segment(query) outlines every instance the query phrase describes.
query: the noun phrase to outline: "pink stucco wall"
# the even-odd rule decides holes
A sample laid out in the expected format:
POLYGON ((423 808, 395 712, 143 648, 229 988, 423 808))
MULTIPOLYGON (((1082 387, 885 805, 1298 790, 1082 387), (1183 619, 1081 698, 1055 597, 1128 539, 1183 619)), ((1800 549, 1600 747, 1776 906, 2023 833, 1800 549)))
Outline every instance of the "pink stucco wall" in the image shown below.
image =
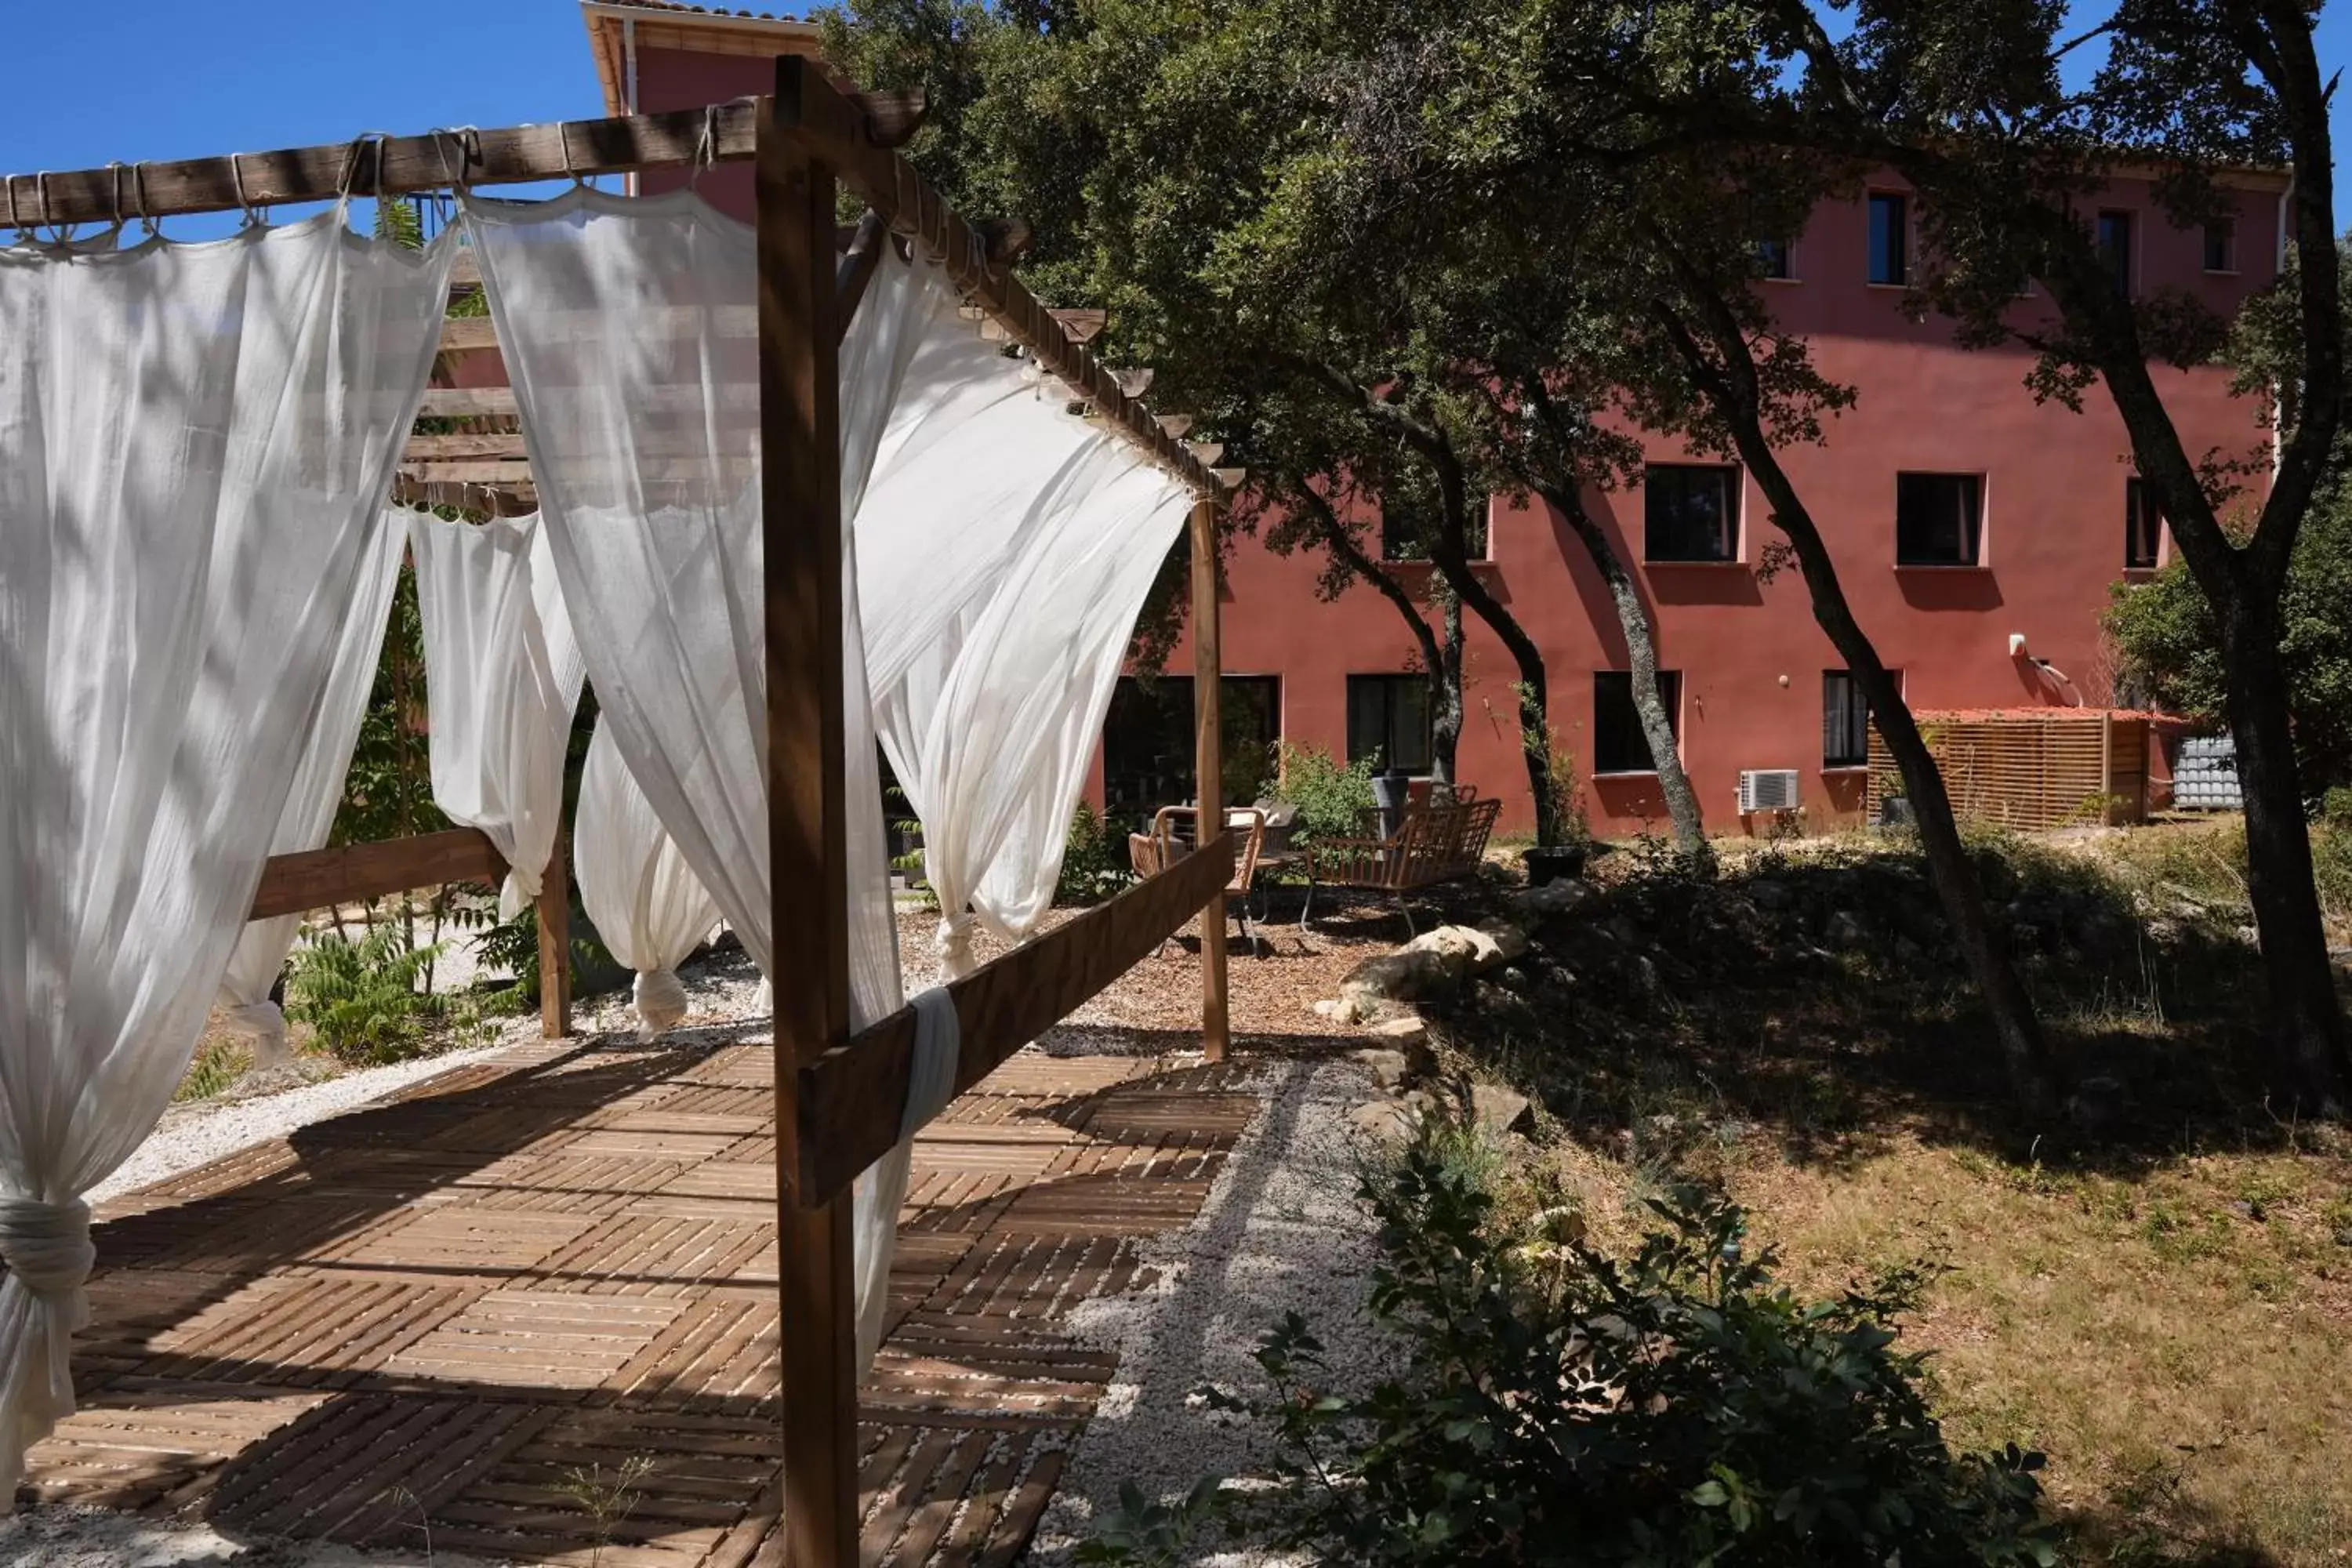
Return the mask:
MULTIPOLYGON (((2008 649, 2011 633, 2066 673, 2094 706, 2111 696, 2097 619, 2122 572, 2128 441, 2102 388, 2090 389, 2081 413, 2036 402, 2025 386, 2026 354, 1959 351, 1944 321, 1906 320, 1899 289, 1867 283, 1865 212, 1861 203, 1826 205, 1794 244, 1794 280, 1766 285, 1781 324, 1808 337, 1819 368, 1859 393, 1820 446, 1789 450, 1782 459, 1833 549, 1850 603, 1917 709, 2004 707, 2075 700, 2008 649), (1895 566, 1895 476, 1905 469, 1984 475, 1983 564, 1971 569, 1895 566)), ((1753 479, 1744 479, 1742 543, 1736 563, 1643 567, 1663 668, 1682 671, 1681 751, 1711 826, 1738 832, 1737 780, 1743 768, 1799 768, 1809 823, 1822 825, 1859 810, 1861 774, 1822 768, 1822 672, 1840 667, 1793 568, 1767 581, 1758 568, 1774 531, 1753 479)), ((1279 558, 1246 537, 1234 545, 1224 611, 1224 667, 1230 673, 1278 676, 1284 737, 1343 752, 1347 675, 1405 670, 1412 643, 1394 610, 1367 587, 1319 603, 1313 557, 1279 558)), ((1487 578, 1544 651, 1556 724, 1580 757, 1591 726, 1593 672, 1626 667, 1613 613, 1580 545, 1551 512, 1496 504, 1487 578)), ((2140 182, 2124 181, 2101 198, 2101 208, 2134 211, 2138 290, 2183 287, 2223 310, 2274 276, 2276 190, 2240 192, 2236 275, 2206 274, 2200 232, 2171 228, 2140 182)), ((1513 662, 1494 637, 1475 626, 1468 646, 1460 777, 1505 800, 1504 827, 1526 827, 1532 816, 1516 732, 1513 662)), ((2157 378, 2191 452, 2261 457, 2266 442, 2253 401, 2231 398, 2221 372, 2159 370, 2157 378)), ((773 76, 769 61, 647 49, 639 58, 640 104, 648 110, 695 105, 763 90, 773 76)), ((1664 822, 1654 778, 1631 774, 1591 781, 1587 801, 1599 830, 1621 834, 1664 822)), ((1639 489, 1591 498, 1627 560, 1641 559, 1643 500, 1639 489)), ((716 203, 749 216, 749 170, 717 169, 702 185, 716 203)), ((1652 443, 1657 461, 1684 457, 1670 442, 1652 443)))

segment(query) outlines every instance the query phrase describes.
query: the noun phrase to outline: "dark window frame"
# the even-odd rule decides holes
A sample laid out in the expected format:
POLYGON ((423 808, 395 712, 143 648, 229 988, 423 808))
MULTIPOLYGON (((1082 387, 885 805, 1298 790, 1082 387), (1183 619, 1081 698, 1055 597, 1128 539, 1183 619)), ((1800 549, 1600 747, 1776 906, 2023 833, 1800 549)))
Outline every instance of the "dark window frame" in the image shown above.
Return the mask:
POLYGON ((2137 291, 2137 215, 2127 209, 2103 209, 2097 214, 2095 233, 2096 247, 2116 291, 2125 298, 2133 298, 2137 291))
POLYGON ((1346 675, 1346 758, 1350 765, 1378 751, 1380 771, 1391 771, 1400 766, 1410 776, 1429 776, 1434 762, 1433 721, 1426 676, 1417 672, 1363 672, 1346 675), (1394 736, 1400 721, 1400 697, 1409 693, 1420 703, 1422 724, 1417 757, 1400 757, 1394 736), (1359 721, 1369 704, 1359 696, 1378 689, 1380 717, 1378 740, 1364 732, 1359 721))
POLYGON ((1822 671, 1822 767, 1825 771, 1864 768, 1868 765, 1869 707, 1858 683, 1849 669, 1829 669, 1822 671))
MULTIPOLYGON (((1384 500, 1379 509, 1379 559, 1385 564, 1428 564, 1431 558, 1427 553, 1396 553, 1399 538, 1410 530, 1410 536, 1417 537, 1418 530, 1412 530, 1410 514, 1400 508, 1400 529, 1391 530, 1390 508, 1384 500)), ((1492 560, 1493 532, 1493 496, 1478 497, 1467 530, 1468 560, 1473 563, 1490 563, 1492 560)))
MULTIPOLYGON (((1742 500, 1744 493, 1744 472, 1738 466, 1717 463, 1667 462, 1644 464, 1643 557, 1643 564, 1738 564, 1742 558, 1742 500), (1687 485, 1697 476, 1706 475, 1720 489, 1721 510, 1719 524, 1721 553, 1661 553, 1661 521, 1654 509, 1665 501, 1670 492, 1687 485), (1672 476, 1661 484, 1660 476, 1672 476)), ((1692 498, 1692 489, 1683 489, 1677 500, 1686 504, 1692 498)), ((1670 519, 1665 525, 1669 531, 1681 524, 1670 519)), ((1675 548, 1671 537, 1664 542, 1667 549, 1675 548)))
POLYGON ((2217 223, 2203 225, 2201 235, 2202 268, 2206 273, 2218 275, 2234 275, 2239 272, 2237 246, 2239 242, 2235 219, 2225 218, 2217 223))
MULTIPOLYGON (((1593 675, 1593 721, 1591 735, 1590 776, 1596 778, 1654 775, 1657 769, 1642 731, 1638 710, 1633 704, 1631 671, 1601 670, 1593 675)), ((1682 672, 1677 669, 1658 669, 1657 679, 1670 729, 1679 751, 1682 689, 1682 672)))
POLYGON ((1896 474, 1895 522, 1895 565, 1903 568, 1957 570, 1982 569, 1985 556, 1985 477, 1981 472, 1903 471, 1896 474), (1927 491, 1930 483, 1965 486, 1955 499, 1965 498, 1966 508, 1958 513, 1954 542, 1961 547, 1948 559, 1927 548, 1945 524, 1931 515, 1937 505, 1927 491))
POLYGON ((1866 276, 1871 285, 1882 287, 1909 287, 1910 205, 1907 193, 1874 190, 1866 196, 1866 276), (1882 232, 1882 213, 1891 213, 1894 220, 1892 227, 1882 232))
POLYGON ((1759 242, 1758 250, 1763 279, 1773 281, 1797 281, 1798 278, 1794 265, 1794 241, 1788 238, 1768 238, 1759 242))
POLYGON ((2144 478, 2136 475, 2126 478, 2124 568, 2127 572, 2154 572, 2161 565, 2165 521, 2160 504, 2144 478))

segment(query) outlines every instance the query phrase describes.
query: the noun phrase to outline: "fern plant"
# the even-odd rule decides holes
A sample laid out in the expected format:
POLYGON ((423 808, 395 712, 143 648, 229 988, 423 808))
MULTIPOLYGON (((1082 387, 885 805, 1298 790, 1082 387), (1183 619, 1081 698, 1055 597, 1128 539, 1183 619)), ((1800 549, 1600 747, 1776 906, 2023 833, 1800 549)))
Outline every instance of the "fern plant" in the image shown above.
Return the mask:
POLYGON ((420 990, 420 981, 439 951, 437 943, 411 948, 400 928, 388 924, 370 930, 354 942, 339 931, 323 932, 293 954, 286 985, 286 1014, 313 1029, 321 1046, 338 1059, 352 1065, 382 1065, 420 1054, 434 1026, 453 1025, 462 1037, 479 1032, 480 1023, 475 1009, 420 990))

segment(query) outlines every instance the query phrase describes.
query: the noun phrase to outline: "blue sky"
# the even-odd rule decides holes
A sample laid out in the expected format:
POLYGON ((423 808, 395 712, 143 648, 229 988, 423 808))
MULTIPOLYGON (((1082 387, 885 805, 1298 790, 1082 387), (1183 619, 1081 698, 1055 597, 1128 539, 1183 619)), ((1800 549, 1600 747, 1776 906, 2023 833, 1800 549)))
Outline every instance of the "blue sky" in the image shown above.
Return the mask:
MULTIPOLYGON (((331 142, 371 130, 407 133, 456 124, 500 125, 591 116, 603 111, 585 29, 575 0, 0 0, 8 11, 5 88, 0 89, 0 172, 26 173, 331 142)), ((2352 0, 2337 0, 2320 24, 2321 59, 2331 68, 2352 63, 2352 0)), ((2352 112, 2338 96, 2338 221, 2352 225, 2352 112)), ((195 238, 234 227, 234 217, 172 219, 165 232, 195 238)), ((2095 17, 2105 7, 2088 4, 2076 11, 2095 17)))

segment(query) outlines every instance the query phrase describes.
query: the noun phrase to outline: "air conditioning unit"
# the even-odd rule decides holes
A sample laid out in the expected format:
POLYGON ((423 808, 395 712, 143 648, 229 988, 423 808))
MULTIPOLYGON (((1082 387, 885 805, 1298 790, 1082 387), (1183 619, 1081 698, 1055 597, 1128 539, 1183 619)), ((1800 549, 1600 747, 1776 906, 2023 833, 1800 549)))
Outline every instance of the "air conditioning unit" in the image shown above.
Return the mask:
POLYGON ((1799 804, 1799 772, 1792 769, 1778 770, 1742 770, 1738 783, 1738 809, 1742 815, 1760 812, 1795 809, 1799 804))

